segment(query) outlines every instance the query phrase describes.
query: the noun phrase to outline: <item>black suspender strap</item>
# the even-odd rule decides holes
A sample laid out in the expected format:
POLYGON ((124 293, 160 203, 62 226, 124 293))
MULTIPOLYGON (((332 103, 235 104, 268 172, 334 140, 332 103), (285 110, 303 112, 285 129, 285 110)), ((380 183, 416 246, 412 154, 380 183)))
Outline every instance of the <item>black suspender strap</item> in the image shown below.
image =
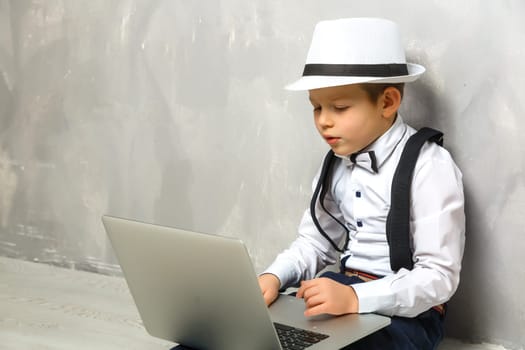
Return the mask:
POLYGON ((410 137, 405 146, 393 177, 391 192, 391 207, 387 218, 386 227, 386 233, 390 251, 390 260, 392 270, 396 272, 401 268, 405 268, 411 270, 413 267, 412 251, 410 241, 410 192, 413 173, 419 154, 421 148, 426 141, 432 141, 442 146, 443 138, 443 133, 431 128, 424 127, 410 137))
POLYGON ((334 164, 336 160, 336 156, 332 150, 330 150, 325 157, 322 167, 318 182, 310 203, 310 211, 313 222, 319 232, 331 245, 337 252, 343 253, 348 243, 349 237, 349 232, 345 225, 328 211, 325 207, 324 200, 326 193, 330 187, 334 164), (324 230, 317 219, 316 210, 316 205, 317 199, 321 207, 332 219, 342 226, 346 234, 345 243, 343 248, 339 248, 337 244, 332 240, 324 230))

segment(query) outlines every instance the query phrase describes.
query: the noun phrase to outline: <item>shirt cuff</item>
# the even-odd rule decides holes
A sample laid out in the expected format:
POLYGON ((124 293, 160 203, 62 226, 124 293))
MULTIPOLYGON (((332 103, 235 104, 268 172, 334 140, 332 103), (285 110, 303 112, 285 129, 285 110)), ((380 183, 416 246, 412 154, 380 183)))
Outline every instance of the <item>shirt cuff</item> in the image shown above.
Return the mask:
POLYGON ((396 304, 396 300, 390 288, 391 281, 386 277, 381 279, 368 282, 354 284, 350 286, 354 289, 359 301, 359 313, 378 313, 389 316, 394 315, 396 304))
POLYGON ((291 286, 297 284, 299 279, 296 273, 294 273, 295 269, 292 263, 287 263, 287 260, 278 259, 273 263, 264 271, 260 274, 267 274, 267 273, 275 275, 279 279, 281 284, 279 289, 282 291, 291 286))

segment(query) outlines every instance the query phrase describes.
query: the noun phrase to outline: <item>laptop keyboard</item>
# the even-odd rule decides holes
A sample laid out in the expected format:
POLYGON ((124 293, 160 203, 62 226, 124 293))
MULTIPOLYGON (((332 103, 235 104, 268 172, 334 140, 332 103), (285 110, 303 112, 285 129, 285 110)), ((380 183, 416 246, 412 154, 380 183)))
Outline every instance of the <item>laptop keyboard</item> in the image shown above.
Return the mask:
POLYGON ((274 323, 281 345, 284 350, 298 350, 305 349, 320 341, 329 337, 328 335, 323 334, 305 330, 285 325, 278 323, 274 323))

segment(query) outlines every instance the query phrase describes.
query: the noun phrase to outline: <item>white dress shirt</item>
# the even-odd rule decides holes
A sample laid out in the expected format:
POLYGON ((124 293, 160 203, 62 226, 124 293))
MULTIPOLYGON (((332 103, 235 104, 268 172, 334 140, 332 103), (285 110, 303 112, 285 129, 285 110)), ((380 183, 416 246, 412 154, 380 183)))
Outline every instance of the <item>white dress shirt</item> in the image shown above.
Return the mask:
MULTIPOLYGON (((272 273, 278 277, 283 288, 295 285, 301 280, 314 278, 319 271, 347 256, 346 267, 386 277, 377 280, 353 285, 359 300, 359 313, 377 312, 383 314, 413 317, 434 306, 447 302, 457 289, 464 247, 465 223, 462 175, 447 150, 432 142, 427 142, 422 148, 414 172, 411 190, 410 227, 414 266, 412 270, 400 269, 396 274, 391 270, 389 251, 385 230, 386 220, 389 211, 392 179, 403 149, 408 139, 416 131, 404 122, 399 114, 391 128, 365 149, 374 151, 377 160, 378 174, 358 162, 354 165, 347 156, 334 165, 331 187, 325 198, 325 208, 348 228, 350 239, 343 255, 337 253, 326 239, 319 233, 312 220, 309 209, 304 214, 298 230, 298 237, 286 250, 282 252, 264 273, 272 273)), ((321 225, 334 242, 344 242, 346 231, 318 206, 316 212, 321 225)), ((312 183, 315 189, 319 176, 319 172, 312 183)))

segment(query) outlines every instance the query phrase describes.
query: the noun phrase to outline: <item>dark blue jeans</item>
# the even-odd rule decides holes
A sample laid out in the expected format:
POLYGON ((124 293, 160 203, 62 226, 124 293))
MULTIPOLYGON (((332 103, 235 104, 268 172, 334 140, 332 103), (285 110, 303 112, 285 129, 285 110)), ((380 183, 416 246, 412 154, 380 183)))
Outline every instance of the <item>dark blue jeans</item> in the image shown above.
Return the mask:
MULTIPOLYGON (((431 309, 414 318, 399 317, 397 316, 392 317, 390 325, 348 346, 343 350, 381 350, 385 349, 394 350, 435 350, 443 338, 443 327, 444 317, 434 309, 431 309)), ((320 276, 329 278, 346 285, 350 285, 364 282, 359 278, 354 276, 350 277, 340 273, 328 272, 320 276)))
MULTIPOLYGON (((399 317, 395 316, 391 318, 391 324, 384 328, 344 348, 344 350, 435 350, 443 338, 443 327, 444 317, 435 310, 431 309, 414 318, 399 317)), ((354 276, 350 277, 341 273, 327 272, 320 277, 327 277, 346 285, 350 285, 365 282, 359 278, 354 276)), ((171 350, 192 350, 181 346, 177 346, 171 350)))

